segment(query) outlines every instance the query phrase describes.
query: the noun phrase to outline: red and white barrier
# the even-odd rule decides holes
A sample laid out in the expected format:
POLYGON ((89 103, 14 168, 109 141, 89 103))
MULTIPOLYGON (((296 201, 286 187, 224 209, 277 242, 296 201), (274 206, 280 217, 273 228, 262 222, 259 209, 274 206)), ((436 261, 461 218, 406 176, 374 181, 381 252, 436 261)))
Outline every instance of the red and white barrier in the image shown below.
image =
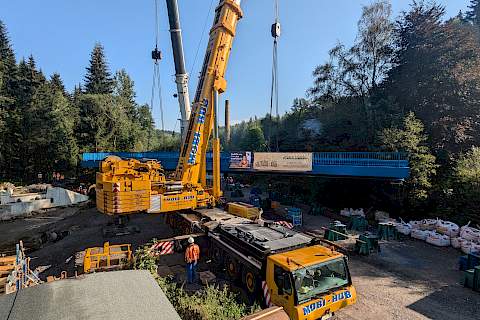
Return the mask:
POLYGON ((262 288, 265 301, 266 306, 268 307, 272 307, 274 305, 271 303, 271 299, 268 286, 266 282, 267 281, 262 281, 262 288))
POLYGON ((155 251, 155 255, 166 255, 173 254, 174 252, 174 242, 172 241, 168 241, 164 242, 159 242, 153 245, 150 249, 150 251, 155 251))
POLYGON ((276 221, 278 222, 274 222, 274 224, 282 226, 288 229, 293 229, 293 227, 294 227, 292 223, 285 221, 276 221))

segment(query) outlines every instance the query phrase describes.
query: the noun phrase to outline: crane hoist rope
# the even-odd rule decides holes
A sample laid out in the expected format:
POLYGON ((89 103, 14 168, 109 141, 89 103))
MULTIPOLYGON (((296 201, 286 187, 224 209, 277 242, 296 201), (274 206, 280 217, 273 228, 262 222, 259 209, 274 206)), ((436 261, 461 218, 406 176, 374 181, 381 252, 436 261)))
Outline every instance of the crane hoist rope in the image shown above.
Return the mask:
MULTIPOLYGON (((156 96, 158 98, 161 121, 162 139, 164 139, 164 121, 163 102, 161 81, 160 62, 162 58, 162 52, 158 49, 159 39, 159 18, 158 13, 159 11, 158 0, 155 0, 155 48, 152 52, 151 55, 153 62, 153 74, 150 105, 151 112, 153 118, 153 113, 155 101, 156 96), (155 95, 158 94, 158 96, 155 95)), ((150 150, 151 144, 151 132, 150 130, 148 140, 148 147, 150 150)))
POLYGON ((274 40, 273 43, 272 66, 271 88, 270 97, 270 105, 268 137, 268 150, 270 151, 271 147, 272 139, 273 108, 275 107, 275 121, 276 125, 275 136, 275 151, 279 151, 278 135, 279 135, 278 128, 279 130, 279 98, 278 93, 279 93, 278 70, 278 40, 280 36, 281 32, 281 27, 279 19, 279 5, 278 0, 274 0, 274 9, 275 21, 271 27, 271 34, 274 40))
POLYGON ((194 59, 190 68, 190 75, 191 75, 196 64, 200 48, 203 42, 203 39, 208 25, 210 13, 211 13, 213 6, 214 0, 211 0, 209 8, 207 12, 206 16, 202 30, 201 36, 197 45, 196 53, 195 54, 194 59))

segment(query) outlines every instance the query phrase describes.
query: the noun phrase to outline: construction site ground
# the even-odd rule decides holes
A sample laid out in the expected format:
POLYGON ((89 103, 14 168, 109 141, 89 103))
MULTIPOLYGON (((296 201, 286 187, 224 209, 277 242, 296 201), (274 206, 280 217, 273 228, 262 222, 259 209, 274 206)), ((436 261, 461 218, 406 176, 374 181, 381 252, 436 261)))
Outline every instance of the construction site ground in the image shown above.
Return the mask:
MULTIPOLYGON (((451 248, 438 248, 419 241, 404 240, 398 241, 382 242, 382 252, 365 257, 351 256, 349 262, 350 269, 358 296, 357 304, 341 311, 337 318, 342 320, 360 319, 479 319, 480 294, 459 285, 461 273, 456 264, 461 253, 451 248)), ((136 215, 131 218, 131 223, 140 227, 140 233, 119 237, 103 238, 101 229, 110 221, 109 217, 99 214, 95 208, 85 206, 62 208, 48 211, 31 218, 0 223, 0 252, 11 251, 18 240, 23 239, 30 250, 28 254, 32 259, 32 269, 39 266, 52 265, 40 275, 44 279, 49 275, 58 275, 65 269, 72 277, 74 270, 74 254, 88 247, 102 246, 104 241, 109 241, 113 244, 130 243, 136 248, 154 238, 160 239, 171 237, 173 232, 160 215, 136 215), (52 240, 52 232, 58 236, 52 240)), ((162 259, 160 270, 172 270, 176 273, 184 273, 181 258, 172 257, 162 259)), ((304 224, 313 230, 320 229, 322 225, 327 225, 329 221, 326 217, 305 216, 304 224)), ((208 264, 202 263, 199 269, 208 270, 208 264)))

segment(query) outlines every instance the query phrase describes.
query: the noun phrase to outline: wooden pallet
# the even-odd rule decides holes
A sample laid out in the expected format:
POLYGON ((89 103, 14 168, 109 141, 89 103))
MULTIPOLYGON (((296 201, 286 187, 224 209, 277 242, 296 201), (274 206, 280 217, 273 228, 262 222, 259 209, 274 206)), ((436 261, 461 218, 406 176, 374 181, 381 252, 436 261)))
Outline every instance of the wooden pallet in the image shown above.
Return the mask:
POLYGON ((7 278, 9 275, 14 269, 15 268, 16 256, 3 256, 5 257, 0 257, 0 294, 4 294, 6 290, 7 278))

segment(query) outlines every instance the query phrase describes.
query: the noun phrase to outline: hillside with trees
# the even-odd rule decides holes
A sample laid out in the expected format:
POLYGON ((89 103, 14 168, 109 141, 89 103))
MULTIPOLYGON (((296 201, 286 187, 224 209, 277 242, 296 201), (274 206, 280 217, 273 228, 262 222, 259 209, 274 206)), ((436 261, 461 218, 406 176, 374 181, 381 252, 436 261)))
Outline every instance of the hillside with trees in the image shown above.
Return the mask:
POLYGON ((133 81, 125 70, 120 70, 111 75, 102 45, 98 43, 94 46, 83 82, 70 93, 65 89, 60 75, 56 73, 50 76, 45 75, 37 66, 33 56, 17 61, 5 25, 0 21, 0 176, 4 179, 27 182, 35 181, 38 173, 47 174, 54 172, 73 172, 78 168, 81 152, 170 150, 177 149, 179 142, 178 134, 167 133, 156 130, 149 106, 137 104, 133 81))
MULTIPOLYGON (((355 41, 351 46, 339 43, 329 50, 329 58, 312 70, 313 82, 305 95, 294 100, 290 111, 278 117, 269 115, 233 126, 230 143, 223 142, 223 150, 280 151, 392 151, 408 153, 411 166, 411 178, 398 185, 377 181, 330 180, 290 182, 299 190, 298 185, 307 186, 310 202, 338 206, 342 199, 350 199, 366 206, 373 205, 403 214, 423 212, 446 216, 456 215, 463 220, 473 219, 480 220, 477 213, 480 178, 478 167, 480 160, 480 1, 473 0, 465 12, 453 17, 446 17, 444 6, 428 1, 413 1, 410 8, 393 18, 390 1, 376 0, 363 8, 355 41)), ((134 82, 124 69, 111 73, 102 44, 96 43, 84 75, 79 75, 79 85, 71 92, 65 89, 60 74, 45 75, 37 66, 33 56, 17 61, 4 23, 0 24, 0 177, 17 181, 32 182, 38 173, 61 172, 76 172, 81 152, 121 151, 178 150, 179 135, 156 130, 149 106, 137 104, 134 82)))
MULTIPOLYGON (((276 150, 277 146, 280 151, 396 151, 409 153, 412 177, 396 188, 381 182, 335 181, 326 180, 320 185, 309 184, 313 193, 313 201, 324 203, 336 199, 345 199, 345 189, 362 197, 376 197, 364 205, 384 203, 386 209, 405 215, 423 211, 443 216, 455 215, 461 220, 480 220, 477 209, 480 177, 477 173, 480 160, 478 149, 480 139, 480 1, 472 0, 467 12, 451 18, 446 17, 444 6, 428 1, 414 1, 408 10, 394 19, 389 1, 378 0, 363 8, 355 41, 352 47, 339 43, 329 51, 329 59, 313 71, 313 84, 302 98, 295 99, 290 111, 278 118, 270 116, 241 123, 232 129, 232 139, 227 149, 244 149, 248 145, 254 150, 276 150), (265 140, 265 144, 250 144, 252 135, 265 140), (369 188, 369 195, 358 190, 365 187, 369 188)), ((347 198, 358 198, 351 194, 347 198)))

